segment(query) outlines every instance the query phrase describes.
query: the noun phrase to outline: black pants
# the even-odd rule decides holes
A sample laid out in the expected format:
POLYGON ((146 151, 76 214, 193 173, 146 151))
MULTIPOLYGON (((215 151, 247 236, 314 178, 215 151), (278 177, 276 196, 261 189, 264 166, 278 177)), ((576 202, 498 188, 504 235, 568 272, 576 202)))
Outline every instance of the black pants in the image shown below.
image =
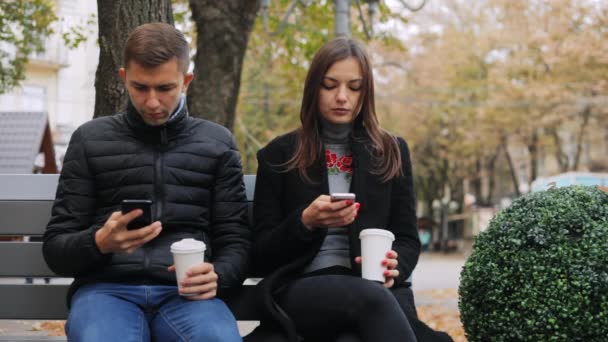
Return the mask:
MULTIPOLYGON (((298 333, 307 341, 354 341, 370 342, 380 341, 387 342, 396 341, 400 342, 417 341, 404 312, 409 309, 400 304, 393 293, 381 284, 348 275, 316 275, 296 279, 279 291, 277 298, 278 304, 282 307, 295 323, 298 333)), ((251 337, 246 337, 244 341, 273 340, 267 336, 262 339, 259 331, 257 339, 255 331, 251 337)))

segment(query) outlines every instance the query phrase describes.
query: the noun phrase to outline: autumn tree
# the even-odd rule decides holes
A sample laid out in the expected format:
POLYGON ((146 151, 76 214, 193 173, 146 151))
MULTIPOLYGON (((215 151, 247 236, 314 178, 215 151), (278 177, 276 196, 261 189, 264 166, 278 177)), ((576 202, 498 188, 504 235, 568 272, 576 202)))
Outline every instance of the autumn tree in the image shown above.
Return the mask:
POLYGON ((607 69, 604 63, 598 63, 606 49, 604 24, 606 20, 606 7, 585 1, 560 0, 550 3, 539 1, 495 1, 494 5, 499 6, 504 14, 500 19, 503 30, 496 35, 504 42, 503 48, 507 56, 497 70, 500 87, 503 91, 498 101, 507 101, 518 104, 516 110, 522 114, 522 120, 534 124, 522 126, 516 133, 529 152, 529 177, 523 177, 531 181, 538 177, 538 166, 541 149, 552 153, 561 171, 578 170, 581 166, 582 148, 592 124, 600 117, 603 106, 598 106, 598 101, 606 90, 605 83, 601 76, 606 74, 607 69))
POLYGON ((587 1, 561 0, 549 3, 545 1, 524 1, 488 0, 473 3, 458 1, 441 3, 416 17, 412 24, 421 27, 441 28, 434 31, 426 30, 405 41, 410 50, 402 55, 404 73, 388 78, 385 98, 401 100, 388 107, 401 114, 402 124, 396 123, 411 141, 420 198, 429 201, 428 197, 441 198, 446 182, 452 187, 463 181, 470 181, 479 204, 493 204, 496 196, 516 195, 555 161, 559 171, 578 170, 583 164, 583 152, 592 153, 587 147, 606 143, 601 138, 605 123, 606 63, 602 63, 607 46, 605 42, 606 5, 587 1))
POLYGON ((0 2, 0 94, 7 92, 20 83, 25 77, 25 68, 32 53, 43 52, 46 37, 53 33, 52 24, 57 18, 51 1, 43 0, 20 1, 16 0, 5 0, 0 2))

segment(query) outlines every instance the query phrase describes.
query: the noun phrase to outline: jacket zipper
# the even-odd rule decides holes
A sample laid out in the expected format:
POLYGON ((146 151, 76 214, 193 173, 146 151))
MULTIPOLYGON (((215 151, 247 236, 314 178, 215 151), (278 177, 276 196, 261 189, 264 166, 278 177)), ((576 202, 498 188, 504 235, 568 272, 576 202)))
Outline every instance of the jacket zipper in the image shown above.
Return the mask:
POLYGON ((164 201, 164 185, 163 162, 164 150, 168 142, 167 136, 166 127, 162 127, 160 131, 160 139, 161 141, 158 149, 156 153, 156 159, 155 163, 156 171, 155 198, 156 196, 156 218, 162 221, 163 217, 164 201))
MULTIPOLYGON (((155 153, 155 192, 156 216, 155 214, 156 219, 162 222, 163 221, 164 199, 164 185, 163 178, 164 180, 163 167, 163 160, 164 150, 168 143, 166 128, 164 125, 160 130, 160 144, 157 149, 155 153)), ((148 255, 147 250, 144 245, 144 269, 149 268, 150 261, 148 255)))

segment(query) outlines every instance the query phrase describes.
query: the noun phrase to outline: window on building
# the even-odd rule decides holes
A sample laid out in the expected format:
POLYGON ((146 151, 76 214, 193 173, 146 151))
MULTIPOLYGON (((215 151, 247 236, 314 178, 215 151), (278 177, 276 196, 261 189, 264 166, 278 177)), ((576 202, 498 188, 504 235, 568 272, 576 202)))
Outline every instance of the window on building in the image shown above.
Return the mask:
POLYGON ((22 90, 22 111, 47 111, 47 104, 46 89, 44 86, 34 85, 23 85, 22 90))

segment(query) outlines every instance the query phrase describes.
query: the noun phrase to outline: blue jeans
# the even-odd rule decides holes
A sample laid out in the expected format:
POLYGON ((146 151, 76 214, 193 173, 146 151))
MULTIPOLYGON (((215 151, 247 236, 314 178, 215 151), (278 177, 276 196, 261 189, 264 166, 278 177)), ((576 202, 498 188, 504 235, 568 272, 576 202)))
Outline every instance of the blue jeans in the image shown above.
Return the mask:
POLYGON ((215 298, 208 300, 187 300, 179 295, 176 286, 144 285, 130 285, 111 283, 96 283, 81 286, 71 299, 71 307, 66 325, 66 333, 69 341, 203 341, 242 341, 238 331, 236 320, 230 310, 222 300, 215 298))

